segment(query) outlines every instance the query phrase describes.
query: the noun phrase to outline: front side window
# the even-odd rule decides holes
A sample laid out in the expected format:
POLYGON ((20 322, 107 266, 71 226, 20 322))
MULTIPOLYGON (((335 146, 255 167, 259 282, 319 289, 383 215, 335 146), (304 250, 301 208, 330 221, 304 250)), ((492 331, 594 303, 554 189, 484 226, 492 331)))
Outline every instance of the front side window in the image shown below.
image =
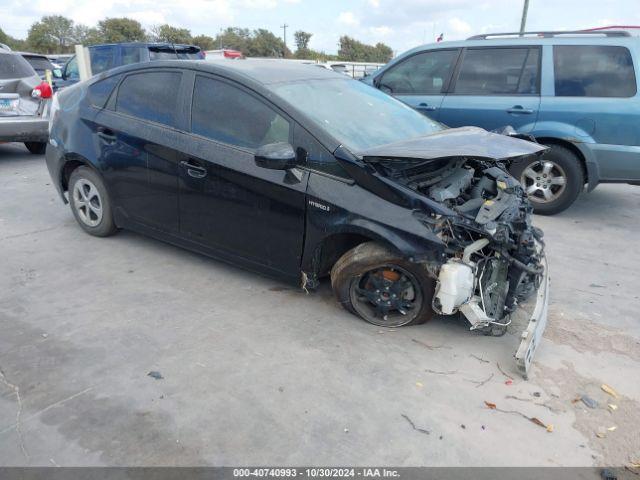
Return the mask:
POLYGON ((192 132, 213 140, 245 148, 254 149, 262 145, 279 142, 288 142, 290 126, 288 121, 274 110, 258 99, 245 91, 218 80, 206 77, 196 76, 192 107, 192 132))
POLYGON ((554 47, 555 96, 606 97, 633 97, 636 93, 636 79, 631 54, 627 48, 615 46, 593 46, 563 45, 554 47))
POLYGON ((116 111, 142 119, 171 126, 177 126, 178 96, 182 73, 166 71, 152 71, 154 72, 137 73, 127 76, 122 82, 118 90, 116 105, 116 111))
POLYGON ((465 51, 460 70, 454 89, 454 93, 469 95, 492 95, 539 94, 539 48, 480 48, 478 49, 469 49, 465 51))
POLYGON ((79 73, 77 59, 74 55, 67 63, 64 68, 64 78, 66 79, 75 80, 79 79, 79 73))
POLYGON ((437 95, 441 93, 445 83, 449 78, 458 56, 458 50, 436 50, 417 54, 407 59, 383 74, 380 84, 381 88, 388 90, 393 94, 437 95))

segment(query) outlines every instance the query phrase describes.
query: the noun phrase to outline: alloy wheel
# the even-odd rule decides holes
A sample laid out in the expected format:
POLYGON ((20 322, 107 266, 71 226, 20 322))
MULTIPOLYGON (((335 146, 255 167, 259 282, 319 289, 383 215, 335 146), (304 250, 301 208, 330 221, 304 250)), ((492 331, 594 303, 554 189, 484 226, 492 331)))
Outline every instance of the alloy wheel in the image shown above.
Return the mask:
POLYGON ((529 198, 535 202, 542 203, 549 203, 555 201, 562 195, 565 190, 567 182, 567 177, 565 172, 559 164, 549 160, 541 160, 531 164, 522 172, 520 180, 529 198))
POLYGON ((84 178, 80 178, 75 184, 73 190, 73 204, 78 216, 83 223, 90 227, 95 227, 99 225, 102 219, 103 214, 102 201, 99 193, 95 185, 90 181, 84 178))

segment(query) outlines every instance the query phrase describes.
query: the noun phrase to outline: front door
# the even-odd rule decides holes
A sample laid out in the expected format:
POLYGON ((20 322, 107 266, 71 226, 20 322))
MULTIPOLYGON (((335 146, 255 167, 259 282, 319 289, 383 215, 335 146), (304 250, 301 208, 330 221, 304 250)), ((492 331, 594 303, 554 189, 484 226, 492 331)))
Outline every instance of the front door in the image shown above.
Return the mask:
POLYGON ((488 130, 494 130, 506 126, 511 126, 519 132, 529 132, 533 130, 538 114, 540 103, 540 47, 489 47, 465 49, 448 93, 441 104, 439 121, 450 127, 478 126, 488 130))
POLYGON ((196 75, 194 82, 191 118, 192 137, 186 145, 186 156, 179 168, 180 208, 180 227, 182 235, 241 263, 259 266, 290 277, 299 276, 304 234, 305 196, 308 173, 300 171, 290 172, 260 168, 255 165, 254 152, 259 145, 292 141, 292 121, 270 104, 237 84, 210 76, 196 75))
POLYGON ((390 94, 427 116, 435 120, 439 120, 439 111, 443 98, 443 94, 449 82, 459 54, 459 49, 440 49, 422 52, 412 56, 393 66, 376 79, 375 85, 383 91, 390 94))

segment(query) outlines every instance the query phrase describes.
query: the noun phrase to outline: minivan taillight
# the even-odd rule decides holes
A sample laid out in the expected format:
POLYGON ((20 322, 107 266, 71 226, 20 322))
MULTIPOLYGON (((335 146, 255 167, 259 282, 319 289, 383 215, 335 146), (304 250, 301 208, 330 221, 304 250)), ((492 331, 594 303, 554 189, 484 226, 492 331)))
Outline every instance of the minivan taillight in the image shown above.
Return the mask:
POLYGON ((50 85, 44 80, 42 83, 35 87, 31 93, 32 97, 37 98, 47 99, 52 97, 52 89, 50 85))

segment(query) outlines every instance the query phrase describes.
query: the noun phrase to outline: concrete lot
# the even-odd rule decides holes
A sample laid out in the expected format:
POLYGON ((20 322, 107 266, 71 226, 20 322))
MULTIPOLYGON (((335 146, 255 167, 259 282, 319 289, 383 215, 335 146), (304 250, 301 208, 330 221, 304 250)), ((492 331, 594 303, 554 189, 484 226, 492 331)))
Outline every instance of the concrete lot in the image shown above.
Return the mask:
POLYGON ((309 296, 289 286, 125 231, 105 240, 84 235, 51 186, 43 157, 30 155, 21 145, 0 146, 0 465, 236 465, 240 464, 341 465, 622 465, 640 461, 640 359, 639 282, 640 188, 623 185, 601 186, 560 216, 535 219, 546 233, 553 286, 549 325, 529 382, 518 378, 512 356, 518 341, 516 329, 500 339, 470 333, 463 321, 436 318, 427 325, 391 330, 371 326, 338 308, 326 283, 318 293, 309 296), (599 403, 595 410, 571 401, 585 393, 599 403), (604 382, 619 392, 617 400, 599 389, 604 382), (553 425, 552 434, 519 414, 553 425), (161 381, 146 376, 150 370, 162 373, 161 381), (495 403, 499 410, 488 409, 484 401, 495 403))

